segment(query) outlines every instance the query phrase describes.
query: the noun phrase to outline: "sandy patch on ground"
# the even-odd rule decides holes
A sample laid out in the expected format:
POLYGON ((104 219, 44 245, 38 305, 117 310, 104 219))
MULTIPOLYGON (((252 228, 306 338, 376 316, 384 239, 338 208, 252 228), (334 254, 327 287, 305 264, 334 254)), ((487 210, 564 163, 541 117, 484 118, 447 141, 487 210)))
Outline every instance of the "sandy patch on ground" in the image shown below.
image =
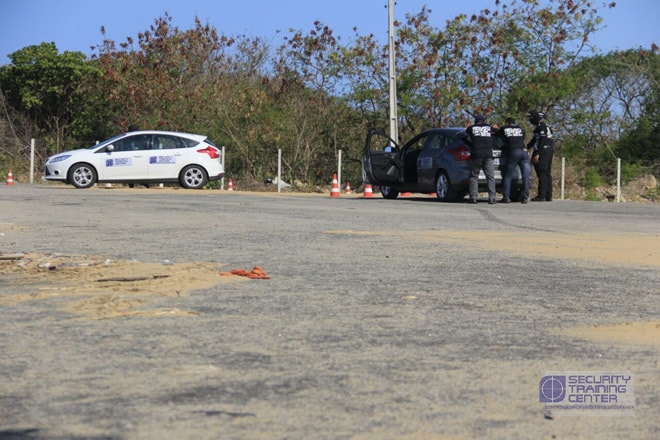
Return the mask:
POLYGON ((562 334, 579 338, 587 339, 599 342, 616 343, 624 345, 651 345, 660 348, 660 321, 654 321, 650 322, 628 322, 623 324, 604 326, 579 327, 575 328, 561 330, 562 334))
POLYGON ((653 266, 660 266, 660 234, 656 235, 641 234, 609 235, 600 233, 556 233, 537 231, 496 232, 488 231, 421 231, 417 232, 365 231, 344 230, 346 231, 328 231, 333 234, 343 234, 393 236, 414 240, 432 241, 477 246, 484 249, 503 251, 527 257, 536 257, 594 261, 608 263, 653 266))
POLYGON ((0 223, 0 231, 4 232, 0 232, 0 236, 5 234, 4 233, 7 231, 17 232, 24 231, 28 229, 27 226, 22 225, 18 225, 10 223, 0 223))
POLYGON ((375 430, 377 431, 352 436, 350 440, 426 440, 462 440, 468 438, 464 436, 446 434, 442 434, 420 431, 409 434, 394 434, 391 432, 383 430, 375 430))
POLYGON ((115 261, 101 257, 57 254, 0 254, 0 274, 7 283, 21 285, 20 293, 0 294, 0 305, 10 306, 22 302, 53 298, 67 298, 64 310, 93 319, 102 319, 132 316, 152 317, 163 316, 196 316, 197 312, 178 308, 154 309, 150 303, 157 297, 183 297, 193 291, 243 279, 235 276, 220 276, 220 266, 216 263, 204 263, 158 264, 135 261, 115 261))
MULTIPOLYGON (((444 231, 397 232, 373 231, 329 231, 336 234, 375 235, 399 236, 404 239, 419 240, 475 246, 485 249, 503 251, 523 256, 589 261, 619 265, 633 265, 660 266, 660 235, 651 236, 647 234, 627 234, 619 236, 600 234, 563 234, 536 232, 444 231)), ((660 320, 650 322, 631 322, 613 325, 584 327, 557 330, 562 333, 571 336, 601 342, 624 344, 639 344, 660 347, 660 320)))

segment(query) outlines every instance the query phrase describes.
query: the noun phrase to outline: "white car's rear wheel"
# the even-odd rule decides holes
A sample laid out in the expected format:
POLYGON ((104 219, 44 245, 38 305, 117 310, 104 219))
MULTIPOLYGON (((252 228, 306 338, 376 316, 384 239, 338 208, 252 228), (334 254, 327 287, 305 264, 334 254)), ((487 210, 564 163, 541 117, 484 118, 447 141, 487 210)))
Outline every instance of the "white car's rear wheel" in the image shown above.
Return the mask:
POLYGON ((207 183, 208 179, 205 169, 203 167, 196 165, 190 165, 183 169, 180 176, 180 183, 184 188, 191 189, 200 189, 204 187, 207 183))

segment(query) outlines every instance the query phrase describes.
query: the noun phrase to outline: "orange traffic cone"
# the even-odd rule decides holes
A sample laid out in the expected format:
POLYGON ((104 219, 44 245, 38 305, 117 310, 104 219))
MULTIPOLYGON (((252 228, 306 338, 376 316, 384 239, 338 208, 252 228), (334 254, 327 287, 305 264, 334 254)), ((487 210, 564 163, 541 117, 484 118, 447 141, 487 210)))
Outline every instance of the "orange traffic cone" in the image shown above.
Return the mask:
POLYGON ((231 178, 229 178, 228 181, 228 189, 226 190, 230 191, 233 191, 233 182, 231 178))
POLYGON ((363 196, 365 198, 372 198, 373 196, 373 192, 371 184, 366 183, 365 186, 363 196))
POLYGON ((351 194, 351 191, 350 182, 347 181, 347 183, 345 187, 345 194, 351 194))
POLYGON ((338 197, 340 196, 340 192, 336 174, 337 173, 333 174, 332 185, 330 197, 338 197))
POLYGON ((11 168, 9 168, 6 183, 7 186, 13 186, 14 184, 13 176, 11 168))

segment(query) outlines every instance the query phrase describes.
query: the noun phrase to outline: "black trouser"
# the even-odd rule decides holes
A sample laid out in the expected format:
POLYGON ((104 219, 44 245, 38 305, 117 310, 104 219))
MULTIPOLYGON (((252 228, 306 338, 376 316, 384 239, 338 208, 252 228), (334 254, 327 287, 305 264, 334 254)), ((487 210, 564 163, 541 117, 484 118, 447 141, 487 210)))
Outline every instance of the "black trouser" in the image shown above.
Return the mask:
POLYGON ((537 162, 534 166, 538 181, 538 197, 549 201, 552 200, 553 192, 553 185, 551 171, 554 149, 553 147, 549 147, 543 148, 543 147, 538 150, 539 156, 538 164, 537 162))

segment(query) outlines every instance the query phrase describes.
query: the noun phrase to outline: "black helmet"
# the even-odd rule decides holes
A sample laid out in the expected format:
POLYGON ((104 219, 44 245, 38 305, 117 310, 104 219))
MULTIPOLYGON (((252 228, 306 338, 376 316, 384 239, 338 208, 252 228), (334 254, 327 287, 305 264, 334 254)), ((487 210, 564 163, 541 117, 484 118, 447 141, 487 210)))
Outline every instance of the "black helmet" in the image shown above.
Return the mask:
POLYGON ((545 119, 545 115, 546 116, 544 112, 530 111, 528 115, 528 119, 531 124, 536 125, 543 119, 545 119))

